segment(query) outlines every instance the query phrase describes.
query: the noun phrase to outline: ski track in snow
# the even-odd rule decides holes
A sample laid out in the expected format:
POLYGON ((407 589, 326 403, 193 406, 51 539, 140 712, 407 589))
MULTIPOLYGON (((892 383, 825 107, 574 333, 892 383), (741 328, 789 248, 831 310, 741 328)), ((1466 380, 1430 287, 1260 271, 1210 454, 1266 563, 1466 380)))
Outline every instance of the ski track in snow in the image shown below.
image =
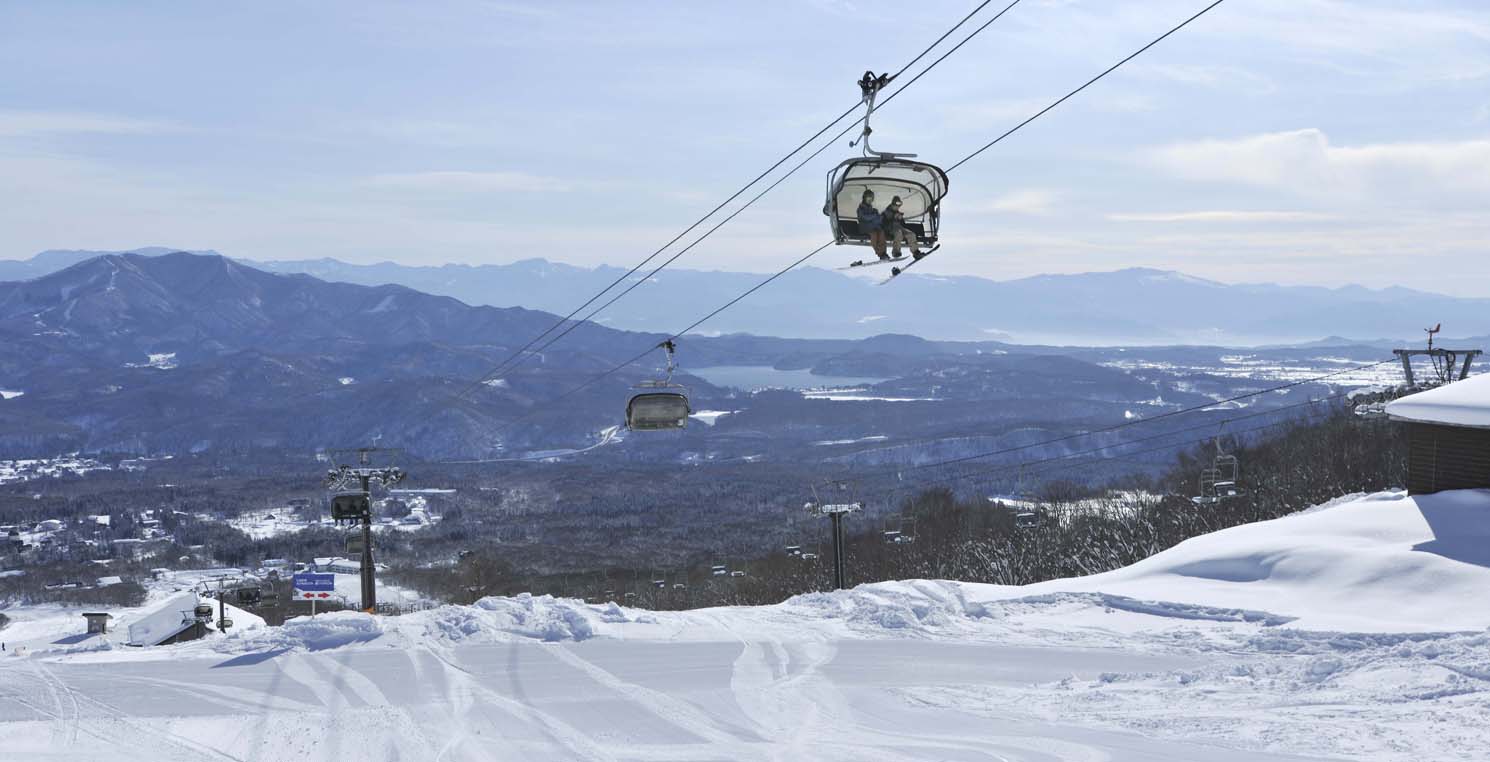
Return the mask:
POLYGON ((1335 502, 1289 517, 1199 537, 1118 572, 1017 588, 927 580, 880 583, 839 592, 805 594, 777 605, 657 613, 541 596, 490 599, 391 618, 341 612, 170 647, 132 650, 106 640, 71 640, 77 611, 57 606, 9 610, 27 655, 0 655, 0 760, 184 761, 577 760, 604 762, 711 760, 1000 760, 1006 762, 1217 762, 1362 759, 1390 762, 1490 759, 1490 604, 1465 592, 1490 588, 1490 532, 1477 517, 1490 512, 1489 490, 1417 499, 1389 492, 1335 502), (1451 631, 1427 631, 1424 622, 1452 623, 1451 631), (1367 621, 1375 632, 1338 629, 1367 621))

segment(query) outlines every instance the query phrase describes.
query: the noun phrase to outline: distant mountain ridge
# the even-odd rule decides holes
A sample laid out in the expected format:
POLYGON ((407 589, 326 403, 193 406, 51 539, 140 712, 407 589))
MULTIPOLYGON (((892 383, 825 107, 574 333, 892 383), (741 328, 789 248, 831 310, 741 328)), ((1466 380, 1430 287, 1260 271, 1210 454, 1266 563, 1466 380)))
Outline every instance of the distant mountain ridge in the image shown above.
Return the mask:
MULTIPOLYGON (((1008 281, 914 272, 883 289, 870 280, 814 267, 791 272, 711 321, 705 331, 776 336, 856 339, 891 332, 948 340, 1085 345, 1150 345, 1154 344, 1273 345, 1312 342, 1326 336, 1383 336, 1415 341, 1421 326, 1442 321, 1454 336, 1490 334, 1490 299, 1456 298, 1399 287, 1371 289, 1355 285, 1332 288, 1262 284, 1226 284, 1174 272, 1144 268, 1066 275, 1040 275, 1008 281)), ((533 258, 503 265, 410 266, 387 262, 362 266, 326 259, 244 263, 270 272, 307 274, 325 280, 367 285, 397 284, 430 294, 448 295, 469 304, 524 308, 564 314, 626 272, 612 267, 585 268, 533 258)), ((669 268, 598 317, 600 324, 628 330, 672 332, 760 281, 761 274, 669 268)), ((33 278, 100 252, 48 251, 24 262, 0 262, 0 280, 33 278)), ((136 253, 155 256, 172 250, 151 248, 136 253)))

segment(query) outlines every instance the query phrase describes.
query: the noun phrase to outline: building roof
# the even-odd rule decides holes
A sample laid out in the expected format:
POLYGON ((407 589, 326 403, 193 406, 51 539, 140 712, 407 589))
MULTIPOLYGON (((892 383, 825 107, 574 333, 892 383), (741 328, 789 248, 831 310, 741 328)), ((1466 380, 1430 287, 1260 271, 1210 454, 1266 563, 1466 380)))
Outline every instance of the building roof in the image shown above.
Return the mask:
POLYGON ((1385 409, 1389 416, 1395 420, 1465 427, 1490 428, 1490 373, 1474 377, 1403 397, 1388 404, 1385 409))

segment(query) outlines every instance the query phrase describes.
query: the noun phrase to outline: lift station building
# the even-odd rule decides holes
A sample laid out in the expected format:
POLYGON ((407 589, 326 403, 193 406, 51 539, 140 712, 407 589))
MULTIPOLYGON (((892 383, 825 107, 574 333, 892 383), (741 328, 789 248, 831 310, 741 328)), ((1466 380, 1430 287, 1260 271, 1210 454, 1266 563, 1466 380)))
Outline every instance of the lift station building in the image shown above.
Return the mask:
POLYGON ((1408 494, 1427 494, 1446 490, 1490 488, 1490 373, 1447 384, 1395 400, 1386 406, 1386 415, 1408 427, 1408 494))

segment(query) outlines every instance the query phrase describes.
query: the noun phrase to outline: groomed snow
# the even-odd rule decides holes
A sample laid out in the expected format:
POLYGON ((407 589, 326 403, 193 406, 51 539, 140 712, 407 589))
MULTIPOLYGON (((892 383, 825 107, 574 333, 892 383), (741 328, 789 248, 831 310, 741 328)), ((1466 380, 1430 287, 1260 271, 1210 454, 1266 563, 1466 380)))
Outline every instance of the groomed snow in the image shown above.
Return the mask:
MULTIPOLYGON (((777 605, 659 613, 527 594, 385 618, 343 612, 156 649, 31 648, 27 657, 0 658, 0 757, 132 760, 180 759, 431 760, 1149 760, 1194 761, 1367 759, 1391 762, 1490 759, 1490 496, 1489 490, 1416 497, 1385 493, 1342 500, 1297 515, 1198 537, 1121 571, 1024 587, 909 580, 799 596, 777 605)), ((34 631, 33 610, 15 609, 9 635, 34 631)))
POLYGON ((1490 374, 1483 374, 1397 399, 1386 405, 1386 412, 1393 418, 1399 420, 1484 428, 1490 428, 1490 374))

